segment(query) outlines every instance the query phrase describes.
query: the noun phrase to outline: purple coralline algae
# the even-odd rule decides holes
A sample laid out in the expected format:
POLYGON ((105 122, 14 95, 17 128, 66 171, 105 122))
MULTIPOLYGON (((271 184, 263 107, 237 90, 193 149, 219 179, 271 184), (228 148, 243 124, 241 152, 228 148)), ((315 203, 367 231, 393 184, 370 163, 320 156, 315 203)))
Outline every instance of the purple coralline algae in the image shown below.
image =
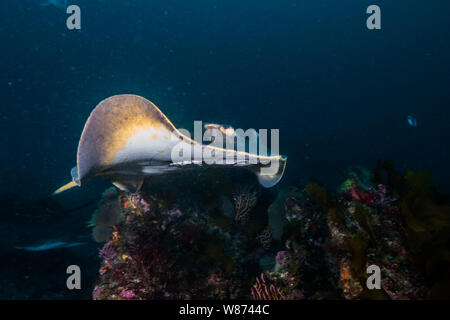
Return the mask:
POLYGON ((405 177, 391 176, 389 181, 378 178, 378 174, 359 167, 347 173, 347 177, 335 192, 331 193, 315 182, 303 187, 290 188, 288 192, 280 192, 273 210, 280 211, 272 216, 283 220, 281 233, 273 239, 268 217, 268 210, 258 202, 258 193, 253 190, 234 195, 236 216, 221 214, 221 201, 225 196, 219 194, 216 198, 210 193, 204 201, 199 196, 196 200, 168 202, 163 199, 143 192, 132 194, 121 192, 118 196, 121 220, 112 227, 113 233, 100 251, 101 263, 97 282, 92 295, 95 300, 158 299, 238 299, 273 300, 292 299, 298 300, 329 299, 421 299, 445 297, 448 287, 445 271, 441 278, 430 272, 445 264, 448 249, 440 245, 449 235, 448 205, 434 200, 434 193, 421 187, 427 181, 425 173, 410 174, 405 177), (369 289, 366 284, 368 266, 377 266, 381 272, 380 289, 369 289), (433 245, 437 247, 432 256, 426 251, 433 245), (432 213, 436 220, 427 220, 426 212, 432 213), (420 224, 419 215, 424 220, 429 224, 420 224), (438 231, 439 238, 434 240, 438 231))

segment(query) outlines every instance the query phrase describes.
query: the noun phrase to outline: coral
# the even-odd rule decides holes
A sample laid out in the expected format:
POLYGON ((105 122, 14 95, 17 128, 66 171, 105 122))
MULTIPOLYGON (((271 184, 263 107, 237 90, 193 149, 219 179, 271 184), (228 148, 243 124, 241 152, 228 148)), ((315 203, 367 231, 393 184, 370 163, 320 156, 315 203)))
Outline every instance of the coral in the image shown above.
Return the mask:
MULTIPOLYGON (((414 265, 424 276, 428 285, 427 297, 435 299, 450 298, 450 252, 448 248, 450 241, 450 212, 449 197, 440 194, 436 191, 431 170, 423 169, 416 172, 408 171, 404 174, 397 172, 392 161, 379 161, 375 170, 374 180, 389 186, 390 191, 397 199, 395 205, 398 209, 398 214, 403 222, 402 234, 404 235, 409 260, 414 263, 414 265)), ((400 297, 403 295, 397 292, 395 296, 400 297)))
POLYGON ((110 201, 117 200, 118 194, 117 189, 113 187, 110 187, 103 192, 102 197, 104 201, 110 201))
POLYGON ((95 300, 99 300, 101 298, 103 291, 103 287, 101 287, 95 286, 93 293, 93 299, 95 300))
POLYGON ((220 299, 234 297, 245 297, 247 288, 244 284, 245 278, 241 275, 244 269, 243 242, 248 241, 240 234, 231 235, 214 226, 207 215, 192 211, 188 213, 184 212, 181 206, 166 209, 158 203, 158 199, 142 194, 132 194, 122 193, 119 199, 124 211, 124 218, 115 226, 116 230, 113 234, 112 240, 107 243, 100 252, 102 260, 99 272, 99 279, 93 293, 93 299, 220 299))
POLYGON ((109 227, 102 226, 98 226, 93 228, 92 233, 93 237, 95 241, 100 243, 109 241, 111 238, 113 232, 113 228, 109 227))
POLYGON ((169 218, 169 219, 174 220, 172 219, 176 219, 182 216, 182 212, 178 209, 175 208, 173 209, 168 212, 169 218))
POLYGON ((269 228, 265 228, 257 237, 256 240, 261 244, 262 248, 266 249, 266 250, 270 249, 272 241, 272 233, 270 229, 269 228))
POLYGON ((210 194, 197 198, 185 192, 174 196, 169 203, 147 192, 132 194, 121 192, 117 199, 111 193, 104 197, 105 202, 118 202, 120 209, 120 219, 112 225, 96 226, 94 233, 107 242, 100 252, 101 262, 98 281, 92 294, 94 299, 295 299, 417 299, 448 297, 450 280, 449 221, 450 213, 449 198, 436 193, 430 171, 407 172, 404 176, 397 174, 390 163, 379 163, 373 174, 360 166, 352 168, 334 194, 315 182, 304 187, 289 187, 279 192, 274 202, 264 194, 258 201, 258 192, 248 186, 235 193, 235 211, 230 208, 229 194, 210 194), (381 268, 381 290, 370 290, 366 287, 367 269, 372 264, 381 268))
MULTIPOLYGON (((288 222, 284 227, 282 239, 286 245, 283 250, 278 251, 272 281, 278 283, 280 289, 287 298, 299 297, 307 299, 337 298, 354 299, 423 299, 427 292, 425 280, 413 261, 417 259, 413 256, 414 250, 409 249, 411 232, 405 232, 408 227, 408 212, 400 205, 409 199, 405 191, 412 189, 402 184, 401 192, 386 185, 370 179, 371 175, 360 167, 356 173, 351 173, 335 194, 330 196, 315 183, 309 185, 302 191, 297 191, 294 195, 285 193, 284 209, 288 222), (382 290, 374 292, 365 287, 367 267, 373 263, 382 269, 382 290)), ((444 216, 445 206, 434 203, 427 206, 430 212, 429 219, 434 215, 435 231, 446 227, 446 222, 439 218, 444 216)), ((430 186, 429 180, 423 172, 419 177, 407 176, 415 185, 430 186)), ((427 218, 420 218, 418 225, 432 229, 434 224, 427 222, 427 218)), ((441 292, 445 285, 441 285, 435 292, 441 292)), ((428 193, 422 187, 421 196, 428 193)), ((421 199, 420 195, 416 193, 415 198, 421 199)))
MULTIPOLYGON (((283 250, 279 251, 276 257, 275 277, 279 282, 283 292, 290 299, 297 299, 309 298, 321 294, 316 290, 332 291, 335 286, 332 274, 328 268, 329 265, 325 249, 329 240, 329 233, 326 216, 322 205, 311 197, 309 192, 305 190, 297 190, 293 196, 288 197, 285 201, 285 209, 286 213, 290 218, 284 229, 282 239, 285 245, 283 250)), ((329 201, 322 198, 322 204, 329 201)), ((311 191, 313 188, 307 188, 311 191)))
POLYGON ((311 182, 306 186, 304 190, 308 193, 310 197, 320 205, 323 207, 326 207, 328 202, 327 197, 327 192, 325 188, 320 186, 319 184, 315 182, 311 182))
POLYGON ((135 296, 135 294, 133 290, 129 290, 123 289, 120 296, 125 299, 133 299, 135 296))
POLYGON ((345 170, 347 178, 341 188, 346 186, 347 185, 348 186, 349 181, 353 181, 356 185, 365 190, 369 190, 373 185, 372 181, 373 177, 373 173, 369 170, 365 168, 358 166, 351 166, 345 170))
POLYGON ((276 262, 278 265, 282 265, 286 264, 287 260, 287 255, 286 251, 279 251, 276 256, 276 262))
POLYGON ((353 181, 345 187, 339 189, 340 198, 334 207, 340 207, 339 211, 335 211, 331 214, 329 224, 331 239, 328 249, 330 253, 330 261, 334 270, 339 270, 339 285, 343 291, 344 297, 348 299, 376 297, 360 284, 366 280, 366 269, 368 265, 375 264, 383 270, 382 285, 384 295, 378 295, 377 298, 405 299, 414 299, 423 298, 424 294, 423 281, 415 267, 411 262, 411 257, 408 253, 404 221, 401 216, 402 210, 396 205, 397 197, 389 196, 395 191, 390 191, 387 185, 381 184, 361 187, 352 177, 346 181, 353 181))
POLYGON ((106 260, 112 260, 116 258, 117 257, 116 246, 114 243, 115 242, 109 241, 111 242, 106 243, 102 249, 100 251, 99 255, 106 260))
POLYGON ((235 206, 235 221, 240 222, 238 223, 244 224, 249 221, 249 216, 250 212, 255 205, 258 199, 258 191, 252 186, 248 185, 241 187, 233 194, 233 198, 235 206))
POLYGON ((108 188, 103 194, 98 209, 94 213, 89 225, 94 227, 92 232, 95 242, 105 242, 109 240, 113 231, 112 227, 118 223, 122 219, 121 211, 117 196, 117 191, 113 188, 108 188))
POLYGON ((355 299, 363 292, 363 288, 360 282, 352 275, 351 268, 351 262, 346 259, 344 259, 341 263, 339 286, 342 288, 344 297, 347 299, 355 299))
POLYGON ((150 205, 148 201, 142 193, 135 193, 137 194, 132 194, 128 195, 123 205, 125 209, 129 209, 133 211, 138 214, 142 213, 140 212, 146 213, 150 211, 150 205))
POLYGON ((268 224, 271 231, 272 235, 275 240, 281 240, 283 233, 284 228, 288 221, 287 220, 285 210, 285 202, 287 197, 292 197, 298 193, 298 189, 294 187, 290 187, 280 191, 277 196, 274 202, 269 206, 268 211, 268 224))
POLYGON ((283 250, 278 252, 275 258, 275 262, 276 262, 274 270, 275 274, 282 274, 286 272, 290 262, 291 262, 290 256, 288 252, 283 250))
POLYGON ((234 211, 235 209, 232 202, 226 196, 222 195, 221 194, 219 198, 220 200, 220 206, 221 212, 224 216, 229 217, 231 218, 235 216, 235 212, 234 211))
POLYGON ((300 222, 304 220, 305 216, 312 216, 323 213, 323 208, 326 207, 327 200, 326 195, 326 191, 321 187, 315 183, 311 183, 302 191, 296 191, 291 197, 287 198, 284 202, 284 207, 287 220, 292 223, 296 222, 300 222))
POLYGON ((253 300, 285 300, 285 298, 281 291, 274 286, 270 281, 265 279, 263 272, 260 277, 260 279, 256 277, 256 283, 253 285, 252 290, 252 296, 253 300))
POLYGON ((104 192, 103 197, 97 210, 94 214, 91 220, 90 224, 94 226, 99 226, 110 227, 118 223, 120 219, 120 208, 115 190, 110 188, 104 192))

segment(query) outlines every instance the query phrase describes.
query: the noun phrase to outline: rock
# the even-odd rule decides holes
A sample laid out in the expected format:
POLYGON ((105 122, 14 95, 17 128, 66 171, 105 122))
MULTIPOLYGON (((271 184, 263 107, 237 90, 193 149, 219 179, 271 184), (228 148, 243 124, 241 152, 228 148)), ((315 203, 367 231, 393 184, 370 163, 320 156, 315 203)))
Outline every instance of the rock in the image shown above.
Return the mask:
POLYGON ((220 195, 220 208, 223 215, 230 218, 233 218, 235 214, 234 210, 234 206, 232 202, 229 199, 229 198, 223 195, 220 195))
POLYGON ((283 233, 283 229, 285 225, 288 221, 287 221, 284 207, 284 203, 286 199, 289 195, 298 191, 297 187, 289 187, 280 191, 276 199, 270 206, 268 209, 268 221, 269 227, 272 232, 272 237, 277 240, 281 240, 282 235, 283 233))

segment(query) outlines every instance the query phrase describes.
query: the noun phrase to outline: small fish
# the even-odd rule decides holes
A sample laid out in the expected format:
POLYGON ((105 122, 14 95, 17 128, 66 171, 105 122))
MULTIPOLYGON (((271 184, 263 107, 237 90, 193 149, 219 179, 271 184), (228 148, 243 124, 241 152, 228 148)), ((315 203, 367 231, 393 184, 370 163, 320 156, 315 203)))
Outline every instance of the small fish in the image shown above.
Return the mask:
POLYGON ((413 127, 417 127, 417 120, 413 114, 409 114, 407 120, 409 125, 413 127))
POLYGON ((68 248, 83 245, 86 243, 79 242, 69 243, 58 241, 54 242, 45 243, 41 245, 33 246, 15 247, 16 249, 33 252, 36 251, 43 251, 55 249, 60 248, 68 248))

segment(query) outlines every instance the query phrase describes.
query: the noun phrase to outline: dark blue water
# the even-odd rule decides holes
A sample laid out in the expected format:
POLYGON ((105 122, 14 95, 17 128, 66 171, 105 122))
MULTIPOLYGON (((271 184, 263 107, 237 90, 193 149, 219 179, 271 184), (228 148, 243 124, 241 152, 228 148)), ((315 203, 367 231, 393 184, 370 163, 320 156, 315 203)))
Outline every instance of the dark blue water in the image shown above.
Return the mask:
POLYGON ((449 148, 450 96, 450 2, 446 0, 417 1, 413 0, 345 0, 271 1, 203 0, 191 1, 169 0, 73 0, 81 9, 81 31, 66 29, 67 12, 57 5, 43 5, 44 0, 1 0, 0 5, 0 150, 0 198, 2 202, 0 230, 0 254, 8 263, 1 265, 0 299, 90 298, 99 265, 98 248, 86 224, 95 209, 95 201, 107 185, 94 181, 55 198, 48 198, 52 191, 70 180, 70 170, 76 163, 76 148, 85 122, 93 108, 102 100, 115 94, 128 93, 138 94, 154 102, 176 126, 191 129, 195 120, 232 125, 236 128, 280 128, 280 152, 290 158, 280 187, 315 179, 332 190, 341 179, 343 170, 352 164, 373 168, 378 159, 394 160, 399 171, 432 168, 439 191, 450 192, 449 148), (61 241, 83 242, 84 246, 30 253, 16 250, 14 246, 40 244, 48 240, 61 241), (69 263, 77 263, 83 269, 83 292, 67 292, 65 269, 69 263), (367 6, 378 4, 382 11, 382 30, 369 31, 366 27, 367 6), (408 115, 414 115, 418 126, 408 124, 408 115))
POLYGON ((450 28, 448 24, 450 1, 425 1, 336 1, 326 0, 304 1, 216 1, 74 0, 69 3, 79 5, 82 12, 82 27, 80 31, 69 31, 65 25, 67 15, 64 9, 43 5, 41 0, 0 1, 0 34, 2 41, 0 57, 1 134, 0 175, 0 193, 20 194, 26 197, 37 198, 47 195, 60 185, 70 180, 69 170, 75 164, 76 146, 85 121, 97 103, 108 96, 121 93, 139 94, 154 102, 179 127, 190 127, 193 120, 224 123, 243 128, 280 128, 280 152, 289 158, 284 182, 316 179, 332 187, 346 166, 355 164, 373 167, 377 159, 394 159, 400 169, 432 168, 441 191, 450 191, 449 153, 448 149, 450 110, 450 28), (382 9, 382 30, 370 31, 366 28, 366 7, 376 2, 382 9), (417 128, 408 125, 407 118, 413 112, 417 120, 417 128))

